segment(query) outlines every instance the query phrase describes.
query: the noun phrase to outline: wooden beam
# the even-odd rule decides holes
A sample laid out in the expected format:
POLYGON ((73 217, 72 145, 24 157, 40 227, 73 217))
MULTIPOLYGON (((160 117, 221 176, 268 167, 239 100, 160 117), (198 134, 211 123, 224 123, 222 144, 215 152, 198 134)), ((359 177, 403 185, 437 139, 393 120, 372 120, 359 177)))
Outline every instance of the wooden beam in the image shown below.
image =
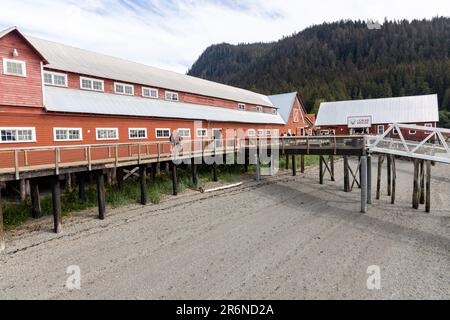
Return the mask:
POLYGON ((5 248, 4 234, 3 217, 3 213, 1 197, 1 186, 0 189, 0 252, 4 250, 5 248))
POLYGON ((99 171, 96 176, 97 188, 98 211, 98 215, 100 220, 104 220, 105 218, 105 181, 103 171, 99 171))
POLYGON ((329 170, 330 168, 331 181, 335 181, 335 176, 334 172, 335 174, 334 165, 334 157, 335 156, 331 155, 329 156, 330 166, 329 170))
POLYGON ((414 159, 413 162, 414 167, 413 184, 412 204, 412 206, 414 209, 418 209, 419 205, 419 168, 418 159, 414 159))
POLYGON ((142 205, 146 205, 147 203, 147 199, 146 180, 146 165, 140 165, 139 167, 139 171, 140 191, 140 202, 142 205))
POLYGON ((431 202, 431 161, 426 161, 426 193, 425 206, 425 210, 428 214, 430 212, 431 202))
POLYGON ((52 201, 53 209, 54 231, 56 233, 60 233, 62 230, 62 216, 61 201, 61 197, 60 184, 59 175, 55 175, 51 177, 51 180, 52 201))
POLYGON ((116 177, 117 181, 117 185, 119 189, 123 189, 124 183, 124 169, 120 167, 118 169, 117 167, 116 177))
POLYGON ((32 216, 33 218, 37 218, 41 217, 41 207, 39 191, 39 187, 37 178, 30 180, 30 191, 32 211, 32 216))
POLYGON ((296 156, 294 153, 292 156, 292 168, 293 176, 296 176, 297 174, 296 156))
POLYGON ((86 200, 86 174, 84 173, 80 173, 78 176, 78 194, 80 201, 84 203, 86 200))
POLYGON ((196 188, 198 185, 198 179, 197 168, 197 164, 195 162, 195 158, 191 158, 191 166, 192 182, 194 187, 196 188))
POLYGON ((367 204, 372 204, 372 194, 371 196, 372 188, 372 158, 370 154, 368 154, 367 157, 367 204))
POLYGON ((420 196, 419 203, 421 204, 425 204, 425 179, 424 164, 424 160, 419 160, 420 164, 420 196))
POLYGON ((396 195, 396 165, 395 156, 392 156, 391 162, 392 172, 392 178, 391 197, 391 204, 393 204, 395 203, 396 195))
POLYGON ((386 155, 387 159, 387 192, 388 196, 391 196, 391 170, 392 166, 391 164, 392 160, 392 156, 389 154, 386 155))
POLYGON ((346 192, 350 192, 350 188, 349 173, 349 169, 348 156, 344 156, 344 191, 346 192))
POLYGON ((213 181, 218 181, 217 170, 217 164, 215 160, 213 163, 213 181))
POLYGON ((26 189, 26 181, 25 179, 21 179, 19 183, 20 185, 20 199, 23 201, 27 200, 26 199, 27 194, 26 189))
POLYGON ((172 178, 173 194, 175 197, 178 193, 178 188, 177 171, 177 166, 176 164, 172 163, 172 178))
POLYGON ((255 180, 259 182, 261 178, 260 160, 259 156, 259 152, 257 149, 257 153, 255 155, 256 160, 255 161, 255 180))
POLYGON ((378 161, 377 176, 377 180, 376 195, 376 199, 378 200, 380 199, 381 183, 382 166, 384 161, 384 155, 380 154, 379 156, 378 154, 378 161))
POLYGON ((324 172, 323 171, 323 163, 324 159, 322 155, 320 156, 319 157, 319 183, 322 184, 323 184, 323 176, 324 172))
POLYGON ((366 213, 367 211, 367 161, 367 157, 365 156, 361 156, 360 167, 361 190, 361 213, 366 213))

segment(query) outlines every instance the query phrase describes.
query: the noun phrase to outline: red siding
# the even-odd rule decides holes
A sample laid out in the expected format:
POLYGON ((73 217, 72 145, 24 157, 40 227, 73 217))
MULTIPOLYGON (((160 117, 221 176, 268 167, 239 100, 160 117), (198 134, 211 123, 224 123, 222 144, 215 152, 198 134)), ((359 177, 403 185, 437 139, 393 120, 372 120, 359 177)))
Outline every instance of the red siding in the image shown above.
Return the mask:
POLYGON ((0 39, 0 105, 36 107, 43 107, 41 69, 40 59, 33 50, 21 37, 17 32, 13 31, 0 39), (27 77, 12 76, 3 74, 3 58, 25 61, 26 65, 27 77), (17 49, 19 54, 16 58, 12 56, 12 50, 17 49))
POLYGON ((296 98, 293 105, 288 121, 283 127, 282 131, 280 134, 288 133, 290 129, 291 134, 294 134, 298 136, 302 134, 301 129, 301 128, 305 128, 305 133, 304 133, 306 136, 306 131, 308 127, 308 124, 305 119, 306 115, 304 112, 304 108, 302 108, 300 102, 298 98, 296 98), (294 115, 297 111, 298 113, 298 121, 294 121, 295 119, 294 115))

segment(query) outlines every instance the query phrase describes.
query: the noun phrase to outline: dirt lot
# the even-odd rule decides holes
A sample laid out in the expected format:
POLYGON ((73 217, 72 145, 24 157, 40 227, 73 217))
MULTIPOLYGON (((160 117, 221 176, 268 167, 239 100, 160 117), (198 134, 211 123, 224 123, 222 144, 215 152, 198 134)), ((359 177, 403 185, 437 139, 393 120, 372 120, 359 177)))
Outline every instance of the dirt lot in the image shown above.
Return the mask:
POLYGON ((350 193, 343 193, 342 162, 336 163, 337 181, 331 183, 327 177, 323 186, 318 184, 318 169, 313 168, 295 178, 286 173, 263 180, 259 185, 249 179, 239 188, 207 194, 191 192, 167 199, 159 205, 140 206, 134 205, 109 211, 105 221, 98 221, 93 210, 64 221, 64 232, 58 236, 50 233, 51 221, 48 217, 8 235, 7 250, 0 254, 0 299, 28 298, 77 299, 119 299, 329 299, 385 299, 450 298, 450 166, 438 165, 432 168, 432 213, 427 215, 421 206, 420 210, 411 210, 412 163, 398 161, 397 203, 391 206, 383 184, 383 199, 374 201, 367 214, 359 214, 359 188, 350 193), (70 291, 66 288, 66 267, 77 264, 81 270, 81 289, 70 291), (367 290, 367 267, 375 264, 381 268, 381 290, 367 290))

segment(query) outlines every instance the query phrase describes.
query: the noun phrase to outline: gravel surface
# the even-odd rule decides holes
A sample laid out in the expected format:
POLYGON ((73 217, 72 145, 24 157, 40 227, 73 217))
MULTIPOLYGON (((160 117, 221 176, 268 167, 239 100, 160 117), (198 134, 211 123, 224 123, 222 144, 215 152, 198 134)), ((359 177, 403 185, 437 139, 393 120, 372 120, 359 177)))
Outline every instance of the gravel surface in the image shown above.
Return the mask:
MULTIPOLYGON (((191 191, 177 197, 168 197, 159 205, 135 205, 109 210, 105 221, 95 220, 95 210, 77 214, 72 218, 64 220, 63 233, 58 235, 50 233, 51 221, 48 217, 29 224, 7 236, 7 250, 0 254, 0 299, 288 299, 450 299, 450 167, 438 164, 432 168, 432 213, 426 214, 422 205, 418 211, 411 208, 412 166, 410 162, 397 161, 397 204, 391 205, 386 193, 385 180, 382 186, 383 194, 380 200, 374 200, 367 214, 360 214, 359 188, 350 193, 343 192, 342 162, 336 163, 337 182, 331 182, 327 176, 324 185, 318 185, 318 168, 312 168, 294 178, 285 172, 257 183, 247 179, 239 188, 204 194, 191 191), (81 272, 81 289, 69 291, 66 287, 66 268, 71 265, 79 265, 81 272), (372 265, 380 266, 381 289, 367 290, 367 268, 372 265)), ((372 177, 376 177, 376 165, 374 161, 372 177)))

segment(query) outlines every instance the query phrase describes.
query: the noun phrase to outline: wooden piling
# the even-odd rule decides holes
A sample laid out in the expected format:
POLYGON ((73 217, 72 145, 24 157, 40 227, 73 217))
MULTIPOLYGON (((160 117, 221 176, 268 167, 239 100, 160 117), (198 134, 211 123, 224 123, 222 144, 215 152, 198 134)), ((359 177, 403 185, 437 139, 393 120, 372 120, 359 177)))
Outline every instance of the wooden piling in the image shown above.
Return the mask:
POLYGON ((377 177, 376 195, 376 199, 378 200, 380 199, 381 183, 382 167, 384 160, 384 155, 381 155, 381 153, 378 157, 377 177))
POLYGON ((1 198, 1 186, 0 189, 0 252, 4 250, 5 248, 4 234, 3 217, 2 203, 1 198))
POLYGON ((425 210, 428 214, 430 212, 431 202, 431 161, 426 161, 426 193, 425 206, 425 210))
POLYGON ((61 201, 61 197, 60 184, 59 175, 55 175, 51 177, 51 180, 52 201, 53 209, 54 231, 56 233, 60 233, 62 230, 62 218, 61 201))
POLYGON ((391 196, 391 170, 392 166, 391 164, 392 160, 392 156, 389 154, 386 155, 387 159, 387 192, 388 196, 391 196))
POLYGON ((302 155, 300 157, 300 172, 303 173, 305 172, 305 157, 306 156, 302 155))
POLYGON ((392 175, 391 198, 391 204, 393 204, 395 203, 396 195, 396 163, 395 156, 392 156, 391 161, 392 175))
POLYGON ((361 156, 360 167, 360 175, 361 181, 360 179, 361 189, 361 213, 366 213, 367 211, 367 157, 365 156, 361 156))
POLYGON ((177 171, 177 165, 173 163, 172 164, 172 180, 173 194, 175 197, 178 193, 178 188, 177 171))
POLYGON ((20 185, 20 198, 23 202, 24 200, 25 202, 27 193, 26 190, 26 181, 25 179, 21 179, 19 183, 20 185))
POLYGON ((124 169, 120 167, 118 168, 117 169, 116 177, 117 181, 117 185, 119 189, 123 189, 124 181, 124 169))
POLYGON ((36 178, 30 180, 30 191, 32 211, 32 216, 33 218, 37 218, 41 217, 41 208, 39 190, 38 181, 36 178))
POLYGON ((425 204, 425 179, 424 164, 424 160, 419 160, 420 166, 420 192, 419 203, 421 204, 425 204))
POLYGON ((369 153, 367 156, 367 204, 372 204, 372 194, 371 196, 372 188, 372 157, 369 153))
POLYGON ((286 154, 285 157, 286 158, 285 165, 285 169, 288 170, 289 170, 289 154, 286 154))
POLYGON ((257 153, 255 155, 255 180, 259 182, 261 177, 260 162, 259 153, 257 150, 257 153))
POLYGON ((412 204, 412 206, 414 209, 418 209, 419 205, 419 191, 420 193, 419 186, 419 170, 418 159, 414 159, 413 162, 414 167, 413 184, 412 204))
POLYGON ((96 174, 97 189, 98 209, 98 215, 100 220, 104 220, 105 216, 105 182, 104 175, 102 171, 101 171, 96 174))
POLYGON ((320 155, 319 158, 319 183, 322 184, 323 184, 323 174, 324 176, 323 167, 323 163, 324 159, 322 155, 320 155))
POLYGON ((249 164, 249 149, 245 149, 244 152, 245 153, 244 157, 245 161, 244 166, 244 171, 247 172, 248 172, 249 164))
POLYGON ((330 166, 331 180, 331 181, 335 181, 335 177, 334 162, 334 157, 335 156, 331 155, 329 157, 330 166))
POLYGON ((350 185, 349 172, 349 168, 348 157, 346 154, 344 157, 344 191, 346 192, 350 192, 350 185))
POLYGON ((296 158, 296 156, 294 153, 292 156, 292 168, 293 176, 296 176, 297 174, 296 158))
POLYGON ((196 188, 198 184, 197 163, 196 165, 195 160, 195 158, 192 158, 191 161, 191 166, 192 182, 194 187, 196 188))
POLYGON ((84 203, 86 200, 86 176, 84 173, 80 173, 77 180, 78 180, 78 194, 80 201, 84 203))
POLYGON ((139 171, 140 191, 140 202, 142 205, 146 205, 147 203, 147 199, 146 180, 146 169, 147 169, 145 165, 140 165, 139 167, 139 171))
POLYGON ((217 164, 215 160, 213 163, 213 181, 218 181, 217 170, 217 164))

